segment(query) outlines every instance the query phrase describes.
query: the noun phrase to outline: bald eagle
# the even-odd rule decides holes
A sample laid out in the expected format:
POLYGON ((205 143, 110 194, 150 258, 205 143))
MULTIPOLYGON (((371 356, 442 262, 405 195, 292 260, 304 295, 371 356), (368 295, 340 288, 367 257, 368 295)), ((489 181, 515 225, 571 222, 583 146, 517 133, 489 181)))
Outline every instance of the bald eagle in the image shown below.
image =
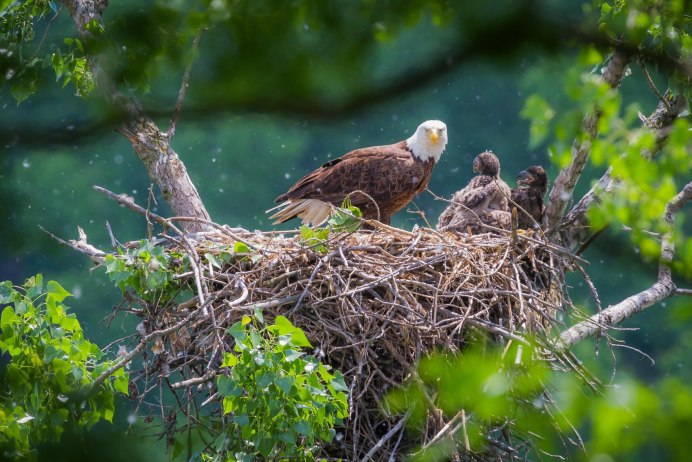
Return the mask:
POLYGON ((511 192, 507 184, 499 177, 500 169, 499 159, 489 150, 478 155, 473 161, 473 171, 479 175, 471 179, 467 186, 453 195, 450 205, 443 211, 438 220, 437 229, 442 230, 448 229, 464 232, 478 233, 490 231, 485 225, 499 228, 508 229, 511 224, 511 216, 509 212, 508 203, 511 192))
POLYGON ((439 159, 448 141, 446 125, 439 120, 429 120, 419 125, 412 137, 394 144, 357 149, 328 162, 302 178, 285 193, 277 197, 276 201, 282 204, 266 212, 277 210, 270 218, 277 224, 296 217, 300 218, 303 224, 320 225, 330 216, 331 206, 340 206, 348 195, 351 204, 360 209, 364 218, 377 220, 389 225, 392 215, 411 201, 413 197, 426 188, 435 164, 439 159))
POLYGON ((518 228, 523 229, 531 229, 535 226, 540 226, 543 214, 543 197, 547 191, 548 181, 547 175, 541 166, 531 166, 517 175, 517 188, 511 189, 511 198, 512 202, 521 208, 518 212, 518 228))

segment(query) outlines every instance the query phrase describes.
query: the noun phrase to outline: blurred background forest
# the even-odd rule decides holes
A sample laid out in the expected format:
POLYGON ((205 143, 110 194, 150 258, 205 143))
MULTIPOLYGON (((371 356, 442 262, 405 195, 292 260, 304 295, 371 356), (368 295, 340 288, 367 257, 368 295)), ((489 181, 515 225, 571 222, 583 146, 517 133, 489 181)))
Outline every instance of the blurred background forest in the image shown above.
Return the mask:
MULTIPOLYGON (((521 115, 528 95, 539 94, 560 114, 580 109, 565 94, 575 75, 566 71, 580 62, 579 43, 555 26, 574 27, 600 15, 588 2, 469 2, 462 4, 415 1, 406 6, 362 1, 360 9, 306 3, 306 8, 268 2, 239 2, 235 11, 224 1, 213 1, 209 7, 218 22, 203 33, 191 72, 189 90, 172 144, 186 166, 214 221, 250 229, 272 230, 264 211, 272 207, 274 198, 312 168, 357 147, 391 143, 408 137, 419 123, 430 118, 444 120, 451 140, 428 186, 433 193, 447 198, 470 179, 473 156, 486 149, 493 150, 502 161, 502 178, 514 186, 516 173, 530 165, 543 164, 553 180, 558 170, 548 150, 552 137, 537 145, 530 143, 529 121, 521 115)), ((0 279, 19 283, 36 272, 59 282, 75 296, 69 300, 90 339, 102 346, 131 332, 135 320, 104 321, 122 297, 101 269, 93 269, 89 260, 49 238, 38 226, 64 238, 76 238, 77 225, 85 229, 91 243, 102 249, 110 248, 106 220, 121 243, 146 237, 146 222, 93 190, 93 184, 133 196, 140 205, 148 204, 150 180, 127 140, 117 132, 117 117, 97 94, 76 98, 73 84, 63 85, 50 68, 36 70, 39 92, 18 105, 6 84, 0 94, 0 209, 0 279)), ((139 97, 146 111, 164 128, 169 122, 195 31, 194 7, 181 2, 121 1, 110 4, 105 16, 105 27, 120 46, 110 62, 125 89, 139 97)), ((603 345, 596 359, 593 340, 578 346, 578 354, 607 382, 631 375, 651 383, 672 376, 691 384, 690 361, 692 307, 688 298, 678 297, 631 318, 616 335, 655 360, 626 348, 612 353, 603 345)), ((650 285, 655 277, 657 261, 646 261, 622 231, 614 227, 598 239, 584 255, 590 262, 589 270, 604 307, 650 285)), ((628 114, 650 113, 659 101, 635 67, 620 89, 628 114)), ((433 224, 446 204, 426 192, 392 220, 399 227, 427 226, 419 211, 433 224)), ((65 45, 51 38, 77 36, 70 16, 62 13, 46 29, 52 13, 36 26, 36 36, 47 36, 41 55, 65 45)), ((167 460, 162 441, 128 439, 152 460, 167 460)), ((596 306, 583 282, 574 277, 574 302, 589 314, 596 306)), ((589 167, 576 192, 579 198, 601 174, 603 168, 589 167)), ((100 445, 115 441, 110 427, 99 426, 92 433, 100 445)), ((132 447, 122 448, 99 456, 103 461, 133 457, 132 447)), ((115 418, 119 429, 127 427, 128 405, 123 399, 115 418)), ((152 210, 165 216, 170 213, 158 195, 152 210)), ((665 90, 666 79, 650 68, 654 82, 665 90)), ((659 452, 640 453, 641 461, 659 452)))

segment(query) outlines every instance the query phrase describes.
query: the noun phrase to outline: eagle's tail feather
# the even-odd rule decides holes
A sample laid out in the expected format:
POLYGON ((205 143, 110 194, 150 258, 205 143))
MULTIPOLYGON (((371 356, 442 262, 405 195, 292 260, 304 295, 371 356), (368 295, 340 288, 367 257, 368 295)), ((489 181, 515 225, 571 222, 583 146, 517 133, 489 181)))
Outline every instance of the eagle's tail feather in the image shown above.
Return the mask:
POLYGON ((275 220, 272 224, 277 224, 282 223, 295 217, 301 218, 302 224, 309 224, 313 226, 318 226, 327 220, 331 212, 331 205, 316 199, 300 199, 296 200, 289 200, 265 212, 267 213, 280 209, 268 218, 275 220))

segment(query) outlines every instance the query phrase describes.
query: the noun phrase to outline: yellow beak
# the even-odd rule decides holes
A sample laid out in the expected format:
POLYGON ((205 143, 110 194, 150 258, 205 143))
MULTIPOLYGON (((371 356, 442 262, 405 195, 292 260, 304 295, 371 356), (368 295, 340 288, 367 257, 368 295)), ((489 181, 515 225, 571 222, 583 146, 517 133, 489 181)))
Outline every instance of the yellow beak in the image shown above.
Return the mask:
POLYGON ((437 130, 433 130, 430 134, 430 138, 433 144, 436 144, 437 141, 439 136, 437 130))

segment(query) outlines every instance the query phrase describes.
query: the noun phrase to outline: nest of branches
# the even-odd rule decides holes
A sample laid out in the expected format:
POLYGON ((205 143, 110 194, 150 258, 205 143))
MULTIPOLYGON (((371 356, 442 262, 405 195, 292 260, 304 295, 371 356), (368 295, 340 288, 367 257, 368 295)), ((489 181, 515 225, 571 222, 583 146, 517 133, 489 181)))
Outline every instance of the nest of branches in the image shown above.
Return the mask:
MULTIPOLYGON (((196 238, 166 238, 169 251, 189 257, 191 270, 175 276, 194 288, 194 297, 172 306, 152 307, 139 313, 144 319, 142 333, 158 359, 147 363, 139 377, 158 375, 156 368, 163 368, 173 389, 196 390, 203 405, 215 406, 213 383, 224 352, 233 351, 233 338, 223 332, 258 307, 269 320, 281 314, 304 331, 323 362, 342 372, 350 392, 350 416, 334 442, 323 450, 323 456, 348 460, 390 460, 391 455, 438 438, 447 423, 444 418, 430 421, 423 437, 404 436, 403 417, 386 415, 380 403, 384 394, 412 377, 421 358, 432 351, 461 352, 471 332, 483 331, 503 343, 527 333, 544 338, 568 302, 562 292, 564 272, 576 260, 567 252, 550 244, 532 232, 501 235, 485 234, 473 236, 437 232, 426 227, 409 232, 387 227, 369 231, 334 233, 325 241, 310 244, 299 234, 255 233, 218 226, 215 231, 196 238)), ((140 395, 147 389, 134 381, 140 395)))

